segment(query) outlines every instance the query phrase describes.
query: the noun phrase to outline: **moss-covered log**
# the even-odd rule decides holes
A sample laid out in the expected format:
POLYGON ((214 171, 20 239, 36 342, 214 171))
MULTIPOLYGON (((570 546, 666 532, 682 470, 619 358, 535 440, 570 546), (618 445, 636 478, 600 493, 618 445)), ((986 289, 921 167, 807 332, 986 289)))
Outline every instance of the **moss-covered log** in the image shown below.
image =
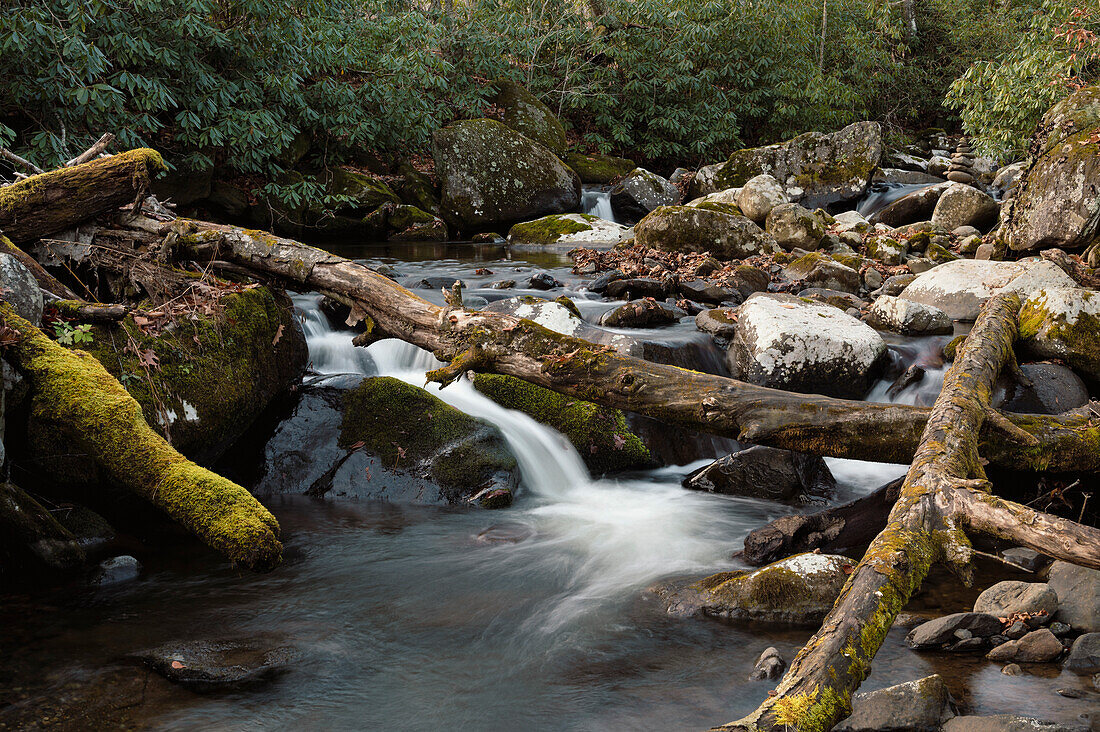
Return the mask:
POLYGON ((33 418, 51 426, 93 457, 111 480, 154 504, 209 545, 240 564, 257 571, 268 570, 280 564, 282 548, 277 521, 246 489, 189 461, 148 426, 140 406, 100 363, 85 352, 67 350, 46 337, 42 332, 16 314, 8 303, 0 301, 0 318, 21 334, 18 343, 5 347, 3 356, 21 371, 31 384, 33 418))
MULTIPOLYGON (((931 410, 907 405, 870 403, 786 392, 622 355, 610 348, 554 332, 534 322, 509 315, 436 306, 367 267, 326 252, 264 232, 183 219, 163 228, 177 254, 202 259, 229 259, 261 274, 273 275, 300 288, 321 291, 352 307, 353 317, 369 322, 371 333, 356 339, 361 344, 387 337, 396 337, 432 352, 453 365, 428 375, 434 380, 452 379, 465 370, 510 375, 571 397, 679 423, 694 430, 770 446, 822 455, 905 464, 911 461, 931 410)), ((993 464, 1014 469, 1064 471, 1100 470, 1100 427, 1086 412, 1059 416, 1009 414, 982 428, 980 444, 984 456, 993 464), (1019 427, 1035 439, 1022 444, 1011 431, 1019 427)))
MULTIPOLYGON (((945 562, 965 578, 969 577, 972 551, 966 530, 1007 532, 1012 514, 1029 513, 1032 521, 1013 527, 1011 539, 1030 547, 1085 566, 1100 568, 1100 531, 1054 518, 990 496, 976 437, 991 414, 990 403, 993 387, 1001 368, 1012 360, 1012 347, 1017 333, 1018 295, 998 295, 987 303, 948 373, 885 529, 876 537, 848 580, 822 626, 800 652, 772 696, 749 716, 715 729, 727 731, 790 730, 824 732, 851 713, 850 695, 870 673, 872 660, 897 615, 918 588, 934 562, 945 562)), ((1018 433, 1015 438, 1028 442, 1027 433, 1018 433)))
POLYGON ((0 189, 0 230, 16 244, 42 238, 72 228, 80 223, 134 201, 147 193, 151 181, 158 172, 165 169, 161 156, 152 149, 138 149, 68 168, 63 168, 27 178, 15 184, 0 189))

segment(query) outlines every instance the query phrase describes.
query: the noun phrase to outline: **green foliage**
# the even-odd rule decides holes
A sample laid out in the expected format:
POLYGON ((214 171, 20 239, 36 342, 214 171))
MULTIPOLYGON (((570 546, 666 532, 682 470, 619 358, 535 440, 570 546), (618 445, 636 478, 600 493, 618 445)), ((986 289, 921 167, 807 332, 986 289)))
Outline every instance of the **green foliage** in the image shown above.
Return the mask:
POLYGON ((78 345, 84 343, 89 343, 93 341, 94 337, 91 331, 91 325, 87 324, 80 324, 75 326, 71 323, 62 321, 54 324, 55 340, 62 345, 78 345))
POLYGON ((1055 103, 1078 87, 1100 78, 1100 43, 1096 40, 1100 29, 1100 12, 1094 0, 1089 8, 1085 3, 1090 0, 1044 0, 1040 11, 1031 15, 1030 22, 1018 41, 990 59, 975 62, 952 84, 946 99, 946 105, 959 110, 964 128, 973 136, 980 151, 997 155, 1020 155, 1026 148, 1028 139, 1043 113, 1055 103))

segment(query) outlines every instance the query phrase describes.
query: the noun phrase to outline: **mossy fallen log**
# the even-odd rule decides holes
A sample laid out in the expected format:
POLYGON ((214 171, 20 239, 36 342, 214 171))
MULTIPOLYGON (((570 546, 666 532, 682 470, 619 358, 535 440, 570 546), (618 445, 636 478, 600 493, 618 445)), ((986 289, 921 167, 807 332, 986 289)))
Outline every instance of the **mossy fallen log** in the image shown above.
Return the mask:
POLYGON ((105 212, 113 210, 144 196, 156 174, 166 168, 157 151, 143 148, 30 177, 12 185, 0 189, 0 231, 17 244, 42 238, 74 227, 105 212))
MULTIPOLYGON (((513 376, 564 395, 673 422, 701 432, 794 451, 879 462, 910 463, 931 410, 908 405, 872 403, 781 391, 622 355, 608 347, 554 332, 532 321, 505 314, 467 310, 452 304, 439 308, 365 266, 315 248, 265 232, 180 218, 162 229, 173 255, 202 259, 229 260, 262 275, 274 276, 294 287, 319 290, 352 307, 352 317, 368 322, 368 331, 355 341, 362 344, 393 336, 430 351, 451 365, 430 373, 428 379, 446 384, 467 370, 513 376)), ((985 459, 1004 468, 1037 471, 1100 471, 1100 427, 1087 410, 1060 416, 1004 414, 983 424, 979 442, 985 459), (1035 439, 1022 443, 1014 432, 1021 430, 1035 439)))
MULTIPOLYGON (((977 436, 986 419, 997 419, 989 406, 994 383, 1004 364, 1011 363, 1020 303, 1017 294, 999 295, 988 301, 947 375, 889 519, 850 575, 835 604, 818 631, 799 653, 781 682, 762 705, 747 717, 714 729, 726 732, 786 731, 825 732, 851 713, 851 694, 871 672, 871 662, 897 616, 935 563, 941 561, 969 582, 972 550, 967 531, 992 533, 1051 556, 1085 566, 1100 568, 1100 530, 1059 519, 992 496, 979 454, 977 436)), ((1021 432, 1014 437, 1026 443, 1029 435, 1021 432)))
POLYGON ((154 504, 212 548, 252 570, 263 571, 277 566, 281 560, 278 521, 246 489, 184 458, 147 424, 140 406, 100 363, 87 353, 64 349, 16 314, 8 303, 0 301, 0 317, 20 335, 17 343, 4 347, 3 355, 26 376, 31 385, 33 418, 57 431, 92 456, 109 479, 154 504))

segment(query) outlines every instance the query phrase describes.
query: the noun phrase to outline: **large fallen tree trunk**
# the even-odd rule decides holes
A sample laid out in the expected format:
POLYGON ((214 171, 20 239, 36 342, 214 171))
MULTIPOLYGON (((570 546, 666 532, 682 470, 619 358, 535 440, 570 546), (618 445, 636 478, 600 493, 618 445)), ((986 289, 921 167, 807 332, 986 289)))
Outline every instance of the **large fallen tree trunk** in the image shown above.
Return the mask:
POLYGON ((152 149, 136 149, 128 152, 79 165, 29 177, 17 183, 0 189, 0 231, 17 244, 42 238, 70 229, 83 222, 144 197, 155 174, 165 169, 161 156, 152 149))
POLYGON ((885 529, 873 541, 816 634, 800 652, 773 694, 750 716, 714 729, 729 731, 787 730, 826 731, 849 714, 851 694, 870 673, 870 664, 899 611, 918 588, 934 562, 944 562, 965 578, 969 577, 972 551, 966 531, 988 532, 1056 558, 1100 569, 1100 530, 1049 516, 991 496, 975 438, 989 415, 992 387, 1002 367, 1010 360, 1017 331, 1018 295, 999 295, 987 303, 947 375, 885 529))
POLYGON ((92 457, 111 480, 156 505, 208 545, 250 569, 262 571, 276 567, 282 559, 278 521, 244 488, 190 461, 173 448, 147 424, 139 404, 90 354, 61 347, 16 313, 9 304, 0 299, 0 319, 19 334, 17 341, 3 348, 3 356, 19 369, 31 383, 33 417, 57 430, 92 457))
MULTIPOLYGON (((511 375, 566 395, 682 424, 694 430, 760 444, 821 455, 905 464, 911 462, 931 410, 907 405, 869 403, 781 391, 621 355, 610 348, 558 333, 531 321, 507 315, 436 306, 367 267, 294 241, 253 230, 182 219, 163 227, 167 246, 176 254, 206 260, 229 260, 261 275, 273 275, 294 287, 325 292, 351 306, 353 317, 369 321, 372 339, 395 337, 430 351, 450 365, 428 375, 431 380, 447 383, 468 370, 511 375)), ((1020 470, 1083 471, 1100 470, 1100 424, 1094 424, 1088 411, 1059 416, 996 414, 983 426, 980 443, 984 456, 996 465, 1020 470)))

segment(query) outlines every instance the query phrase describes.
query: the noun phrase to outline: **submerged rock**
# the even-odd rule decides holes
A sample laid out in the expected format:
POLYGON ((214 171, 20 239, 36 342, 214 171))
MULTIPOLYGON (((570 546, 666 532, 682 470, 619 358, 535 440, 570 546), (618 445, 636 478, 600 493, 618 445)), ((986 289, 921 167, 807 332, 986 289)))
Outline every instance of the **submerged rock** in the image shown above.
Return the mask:
POLYGON ((196 691, 210 691, 246 686, 271 680, 289 669, 291 663, 297 659, 297 653, 289 647, 274 647, 260 639, 223 641, 186 641, 169 644, 135 654, 143 663, 167 679, 196 691))
POLYGON ((532 221, 515 224, 508 232, 508 244, 513 247, 526 248, 547 248, 559 250, 568 250, 576 247, 597 248, 610 247, 622 241, 630 230, 626 227, 588 214, 555 214, 532 221))
POLYGON ((944 721, 954 716, 950 707, 951 698, 943 678, 937 674, 920 679, 869 692, 858 694, 852 697, 852 714, 833 728, 839 732, 939 732, 944 721))
POLYGON ((461 229, 474 230, 512 224, 550 214, 570 212, 578 208, 580 201, 580 181, 577 175, 547 148, 494 120, 479 119, 458 121, 434 133, 433 152, 437 173, 441 181, 441 205, 444 217, 461 229))
POLYGON ((1076 282, 1053 263, 1040 260, 1026 260, 1011 262, 976 260, 957 260, 935 267, 917 276, 898 296, 903 299, 938 307, 954 320, 975 321, 982 305, 992 296, 1001 292, 1019 292, 1024 299, 1042 290, 1054 287, 1076 288, 1076 282))
POLYGON ((574 446, 590 471, 596 475, 652 467, 655 461, 641 438, 630 429, 623 413, 619 410, 571 398, 510 376, 478 374, 474 377, 474 388, 502 406, 520 411, 562 433, 574 446))
POLYGON ((92 580, 92 584, 102 587, 114 585, 132 581, 139 577, 142 567, 137 559, 128 555, 122 555, 101 562, 98 570, 92 580))
POLYGON ((947 721, 942 728, 943 732, 1087 732, 1088 728, 1082 725, 1069 725, 1042 721, 1037 719, 1009 714, 986 716, 959 716, 947 721))
POLYGON ((1040 133, 1033 148, 1035 152, 1003 212, 999 236, 1012 250, 1019 251, 1056 247, 1070 249, 1090 245, 1100 233, 1100 197, 1096 194, 1100 185, 1100 142, 1094 134, 1100 121, 1100 85, 1094 85, 1077 90, 1050 109, 1039 124, 1040 133))
POLYGON ((763 446, 754 446, 722 458, 689 474, 682 483, 685 488, 713 493, 779 500, 823 500, 831 497, 836 488, 836 481, 821 457, 763 446))
POLYGON ((741 259, 759 254, 778 253, 780 249, 774 238, 744 216, 699 207, 677 206, 663 206, 656 209, 640 221, 635 227, 635 236, 638 243, 650 248, 673 252, 709 252, 722 260, 741 259))
POLYGON ((816 393, 857 399, 867 391, 886 352, 886 344, 874 329, 834 307, 787 295, 758 293, 750 297, 736 310, 737 320, 734 337, 727 352, 727 364, 735 378, 770 387, 806 393, 816 393))
POLYGON ((751 572, 725 572, 713 575, 674 593, 669 597, 669 613, 682 616, 700 614, 732 620, 798 625, 818 624, 833 606, 847 578, 846 569, 850 571, 854 563, 846 557, 823 554, 803 553, 779 561, 751 572))
POLYGON ((857 122, 831 134, 809 132, 782 143, 734 152, 713 176, 716 190, 742 186, 751 178, 766 172, 780 182, 791 201, 798 202, 811 209, 837 202, 856 198, 863 194, 881 158, 883 150, 881 128, 877 122, 857 122))

